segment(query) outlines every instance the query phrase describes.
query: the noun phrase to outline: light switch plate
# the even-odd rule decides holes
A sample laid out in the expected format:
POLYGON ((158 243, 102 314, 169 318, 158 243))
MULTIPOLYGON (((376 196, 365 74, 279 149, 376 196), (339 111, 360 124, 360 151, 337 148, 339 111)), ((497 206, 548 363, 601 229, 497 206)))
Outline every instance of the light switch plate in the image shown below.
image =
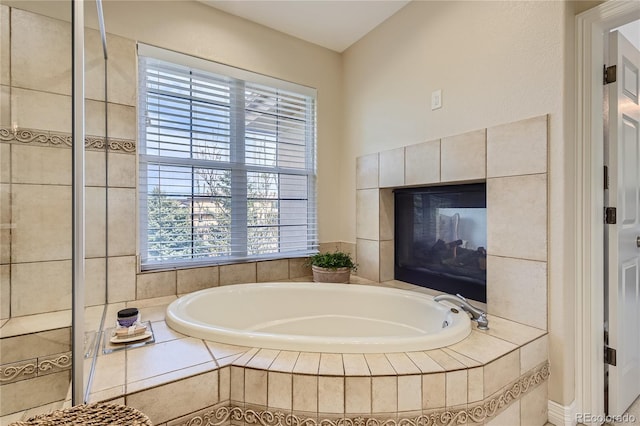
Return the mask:
POLYGON ((431 95, 431 109, 434 110, 438 109, 442 107, 442 90, 438 89, 440 90, 433 91, 431 95))

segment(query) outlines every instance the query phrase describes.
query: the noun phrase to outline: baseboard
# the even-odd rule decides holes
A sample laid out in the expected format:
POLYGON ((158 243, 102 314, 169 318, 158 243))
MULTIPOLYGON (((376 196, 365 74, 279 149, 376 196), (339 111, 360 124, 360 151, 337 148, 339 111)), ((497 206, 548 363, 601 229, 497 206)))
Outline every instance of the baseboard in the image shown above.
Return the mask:
POLYGON ((575 401, 574 401, 568 406, 564 406, 557 403, 553 401, 549 400, 548 403, 548 422, 556 426, 575 426, 576 424, 575 418, 576 418, 575 412, 576 408, 575 401))

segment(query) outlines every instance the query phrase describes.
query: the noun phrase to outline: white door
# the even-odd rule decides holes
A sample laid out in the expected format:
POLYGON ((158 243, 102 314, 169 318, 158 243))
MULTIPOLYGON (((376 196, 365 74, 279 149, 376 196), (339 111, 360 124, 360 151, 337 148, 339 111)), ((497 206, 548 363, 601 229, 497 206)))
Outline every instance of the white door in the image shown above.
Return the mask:
POLYGON ((610 415, 622 414, 640 394, 640 107, 638 98, 640 58, 640 52, 626 39, 616 31, 610 34, 609 45, 609 65, 617 65, 617 81, 605 86, 605 116, 608 103, 608 135, 606 135, 605 161, 609 170, 609 189, 606 194, 608 206, 617 208, 616 224, 605 225, 605 243, 608 304, 605 308, 608 313, 609 347, 616 349, 616 366, 609 366, 608 405, 610 415))

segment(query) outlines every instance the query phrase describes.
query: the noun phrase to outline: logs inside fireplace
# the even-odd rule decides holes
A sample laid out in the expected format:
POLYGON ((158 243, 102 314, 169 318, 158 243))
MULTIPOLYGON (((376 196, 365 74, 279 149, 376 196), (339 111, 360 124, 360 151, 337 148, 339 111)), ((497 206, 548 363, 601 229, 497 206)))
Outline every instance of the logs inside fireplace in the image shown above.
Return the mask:
POLYGON ((399 189, 394 191, 395 207, 395 262, 394 273, 396 279, 449 293, 459 293, 470 299, 486 302, 486 185, 482 183, 399 189))

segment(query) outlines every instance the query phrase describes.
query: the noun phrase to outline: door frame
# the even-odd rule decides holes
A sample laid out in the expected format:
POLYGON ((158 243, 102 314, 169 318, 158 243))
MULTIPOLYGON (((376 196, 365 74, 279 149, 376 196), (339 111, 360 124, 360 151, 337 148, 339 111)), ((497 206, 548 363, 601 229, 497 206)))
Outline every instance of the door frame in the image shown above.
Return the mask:
POLYGON ((575 272, 575 391, 576 413, 604 414, 604 306, 603 298, 604 266, 604 225, 603 217, 604 197, 603 180, 604 150, 602 109, 604 100, 602 79, 604 60, 604 33, 621 25, 640 18, 640 4, 634 1, 608 1, 576 16, 576 104, 576 140, 574 152, 575 178, 575 272))

